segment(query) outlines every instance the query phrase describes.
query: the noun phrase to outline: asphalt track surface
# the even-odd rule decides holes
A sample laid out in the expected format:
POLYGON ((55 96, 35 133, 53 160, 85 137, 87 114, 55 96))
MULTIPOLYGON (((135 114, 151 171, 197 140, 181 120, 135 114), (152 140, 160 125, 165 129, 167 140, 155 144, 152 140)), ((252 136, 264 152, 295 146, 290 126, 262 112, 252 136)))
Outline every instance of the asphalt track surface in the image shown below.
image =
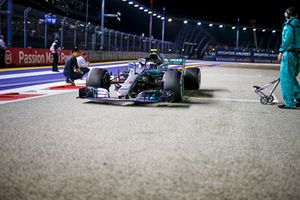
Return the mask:
MULTIPOLYGON (((198 91, 187 91, 183 102, 175 104, 152 104, 147 106, 127 104, 94 103, 76 99, 77 91, 0 105, 0 199, 40 199, 184 199, 300 199, 300 114, 299 110, 279 110, 276 105, 261 105, 252 85, 262 85, 278 77, 278 70, 255 69, 249 64, 227 64, 202 67, 202 88, 198 91)), ((275 93, 276 99, 281 102, 280 87, 275 93)))

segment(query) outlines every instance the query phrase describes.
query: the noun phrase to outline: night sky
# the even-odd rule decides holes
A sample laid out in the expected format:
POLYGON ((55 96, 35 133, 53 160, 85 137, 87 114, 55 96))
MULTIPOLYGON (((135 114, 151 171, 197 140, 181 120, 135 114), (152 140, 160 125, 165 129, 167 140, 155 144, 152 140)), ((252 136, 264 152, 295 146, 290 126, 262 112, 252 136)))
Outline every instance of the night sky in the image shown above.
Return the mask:
MULTIPOLYGON (((263 26, 267 28, 280 28, 284 20, 283 14, 285 9, 291 6, 295 6, 299 7, 296 2, 300 2, 295 0, 281 1, 276 1, 278 2, 267 0, 261 1, 255 0, 245 0, 235 1, 229 0, 223 1, 209 0, 205 1, 189 0, 180 1, 168 0, 154 0, 154 8, 160 12, 165 5, 166 9, 167 15, 185 18, 192 18, 192 19, 233 24, 236 23, 238 16, 242 25, 249 25, 249 21, 252 19, 256 19, 257 26, 263 26)), ((150 0, 137 0, 137 2, 141 2, 143 4, 150 5, 150 0)))
MULTIPOLYGON (((261 1, 254 0, 248 1, 215 1, 209 0, 205 2, 204 1, 188 0, 183 1, 165 0, 154 0, 153 10, 160 13, 163 13, 163 6, 166 10, 166 16, 173 18, 187 19, 218 23, 237 25, 237 18, 240 17, 240 26, 252 26, 251 21, 256 20, 255 26, 257 27, 271 29, 277 29, 281 30, 281 26, 285 21, 284 16, 284 12, 287 7, 293 6, 297 6, 296 1, 292 0, 278 3, 273 1, 261 1)), ((122 13, 121 22, 118 22, 114 19, 106 19, 106 27, 140 35, 144 33, 147 37, 149 33, 149 15, 128 4, 128 2, 122 2, 122 0, 110 0, 106 2, 106 12, 111 12, 113 13, 119 11, 122 13)), ((174 40, 180 28, 182 28, 177 25, 183 21, 173 22, 166 24, 166 38, 170 40, 174 40)), ((161 20, 155 18, 153 21, 153 36, 160 39, 162 27, 161 20)), ((150 0, 134 0, 142 4, 150 9, 150 0)))
MULTIPOLYGON (((189 23, 189 25, 195 25, 198 20, 202 22, 222 23, 237 26, 237 19, 240 18, 240 25, 250 27, 253 25, 249 21, 255 21, 256 28, 278 29, 281 30, 281 26, 285 21, 284 16, 284 12, 287 7, 293 6, 297 6, 298 1, 294 0, 276 2, 268 0, 263 1, 253 0, 248 0, 233 1, 228 0, 224 1, 214 0, 201 1, 193 0, 186 0, 182 1, 176 0, 153 0, 153 11, 162 14, 164 6, 166 10, 166 16, 174 19, 171 23, 166 23, 165 32, 165 40, 174 41, 184 27, 183 22, 184 19, 196 21, 193 23, 189 23), (178 18, 181 20, 174 20, 178 18)), ((117 21, 116 18, 105 18, 105 27, 123 32, 141 35, 149 36, 149 14, 138 9, 127 3, 131 0, 124 2, 121 0, 105 0, 105 14, 114 14, 121 11, 121 21, 117 21)), ((95 25, 100 25, 101 0, 89 0, 90 13, 89 11, 90 22, 95 25)), ((152 35, 157 39, 161 39, 162 31, 162 20, 153 17, 153 28, 152 35)), ((79 12, 74 8, 73 13, 78 15, 68 15, 69 18, 75 17, 85 22, 85 8, 79 12)), ((34 5, 37 0, 29 0, 25 1, 21 0, 14 0, 15 3, 34 5)), ((133 0, 139 4, 150 8, 150 0, 133 0)), ((52 5, 58 7, 54 12, 58 9, 60 15, 67 14, 57 5, 52 5)), ((43 7, 39 7, 36 9, 43 9, 49 11, 43 7)), ((88 0, 81 0, 84 4, 88 0)), ((219 33, 225 35, 219 29, 219 33)), ((215 31, 219 28, 215 27, 215 31)))

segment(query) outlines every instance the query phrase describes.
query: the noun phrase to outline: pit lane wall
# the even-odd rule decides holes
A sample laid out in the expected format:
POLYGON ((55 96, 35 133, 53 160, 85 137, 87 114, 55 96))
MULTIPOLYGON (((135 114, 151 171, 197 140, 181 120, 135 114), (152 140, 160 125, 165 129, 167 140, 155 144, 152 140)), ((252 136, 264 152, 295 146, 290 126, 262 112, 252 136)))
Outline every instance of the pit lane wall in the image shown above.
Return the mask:
POLYGON ((262 63, 278 63, 277 59, 278 53, 277 51, 263 50, 252 49, 250 50, 244 50, 222 49, 217 49, 215 52, 211 52, 205 56, 204 55, 204 60, 218 61, 227 62, 243 62, 262 63))
MULTIPOLYGON (((8 48, 6 50, 5 57, 6 67, 17 67, 32 66, 36 66, 51 65, 52 61, 52 57, 51 53, 48 49, 30 48, 8 48)), ((126 60, 131 59, 135 60, 136 59, 145 57, 149 55, 149 53, 145 52, 115 52, 86 51, 88 54, 90 62, 109 61, 126 60)), ((59 64, 64 64, 67 57, 72 54, 72 50, 63 50, 59 52, 59 64)), ((164 54, 164 57, 169 58, 173 58, 178 56, 175 54, 164 54)), ((5 66, 0 66, 2 68, 5 66)))

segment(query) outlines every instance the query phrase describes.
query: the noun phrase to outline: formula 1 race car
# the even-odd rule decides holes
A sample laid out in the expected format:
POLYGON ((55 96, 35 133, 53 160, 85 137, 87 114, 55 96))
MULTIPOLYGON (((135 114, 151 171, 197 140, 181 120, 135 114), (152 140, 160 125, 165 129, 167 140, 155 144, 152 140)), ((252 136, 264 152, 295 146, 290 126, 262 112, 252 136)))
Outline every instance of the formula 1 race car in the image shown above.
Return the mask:
POLYGON ((187 68, 185 66, 185 60, 181 58, 171 59, 164 59, 157 53, 152 53, 146 58, 138 59, 138 62, 129 63, 127 68, 116 74, 109 74, 108 70, 100 68, 95 68, 90 71, 86 83, 86 87, 79 90, 79 98, 84 98, 95 101, 116 100, 125 100, 129 101, 150 103, 157 102, 180 102, 183 97, 185 89, 199 90, 201 82, 201 73, 199 67, 187 68), (111 85, 115 85, 116 96, 115 98, 111 97, 109 90, 111 85))

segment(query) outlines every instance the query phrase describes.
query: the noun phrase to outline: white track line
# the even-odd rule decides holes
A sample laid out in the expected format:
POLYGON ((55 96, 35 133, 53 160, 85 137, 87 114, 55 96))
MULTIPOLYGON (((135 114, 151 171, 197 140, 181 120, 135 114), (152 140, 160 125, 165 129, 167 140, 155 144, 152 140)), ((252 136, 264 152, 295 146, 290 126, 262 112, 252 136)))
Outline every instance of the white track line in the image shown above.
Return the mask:
POLYGON ((14 74, 2 75, 0 76, 0 80, 3 79, 18 78, 24 77, 37 76, 41 75, 54 74, 54 73, 59 74, 58 72, 52 72, 50 69, 49 71, 37 72, 29 72, 14 74))
POLYGON ((36 99, 40 98, 47 97, 60 94, 71 92, 70 90, 49 90, 49 92, 37 91, 33 91, 23 92, 20 94, 38 94, 42 96, 25 97, 27 98, 25 98, 17 99, 5 101, 0 101, 0 105, 5 104, 17 102, 28 100, 36 99))
MULTIPOLYGON (((14 74, 2 75, 0 76, 0 80, 2 79, 17 78, 26 77, 37 76, 41 75, 54 74, 54 73, 59 74, 63 72, 62 70, 60 73, 56 72, 52 72, 50 69, 49 71, 37 72, 27 72, 14 74)), ((127 64, 115 64, 113 65, 97 66, 92 66, 88 68, 107 68, 120 67, 129 65, 127 64)))
POLYGON ((211 98, 195 97, 190 97, 188 98, 195 99, 207 100, 220 101, 226 101, 241 102, 253 102, 257 103, 255 102, 260 102, 259 100, 255 100, 243 99, 238 99, 222 98, 211 98))
MULTIPOLYGON (((12 100, 6 101, 0 101, 0 105, 11 103, 13 103, 28 100, 35 99, 52 96, 55 95, 63 94, 67 93, 76 92, 78 93, 78 89, 76 90, 72 89, 68 90, 51 90, 48 88, 52 87, 66 85, 65 81, 61 82, 57 82, 44 84, 31 86, 20 88, 10 89, 1 91, 1 94, 9 93, 13 93, 16 92, 22 94, 43 94, 40 96, 29 97, 25 98, 12 100)), ((85 80, 76 80, 75 82, 77 86, 84 86, 85 84, 85 80)))
MULTIPOLYGON (((1 87, 15 86, 27 84, 43 83, 48 82, 47 80, 46 80, 38 80, 40 81, 35 81, 27 82, 23 83, 25 82, 17 83, 4 84, 0 84, 1 87)), ((65 80, 61 78, 59 79, 54 79, 50 80, 54 82, 51 83, 55 83, 56 80, 57 82, 60 81, 65 80)))
MULTIPOLYGON (((35 92, 43 90, 44 92, 42 93, 47 94, 47 92, 53 93, 51 92, 53 91, 48 89, 51 87, 66 85, 69 85, 64 81, 58 81, 60 82, 55 82, 43 84, 37 85, 27 86, 19 88, 9 89, 0 91, 0 94, 16 92, 23 93, 35 91, 35 92)), ((85 85, 85 79, 81 80, 75 80, 76 85, 81 86, 81 85, 85 85)))

